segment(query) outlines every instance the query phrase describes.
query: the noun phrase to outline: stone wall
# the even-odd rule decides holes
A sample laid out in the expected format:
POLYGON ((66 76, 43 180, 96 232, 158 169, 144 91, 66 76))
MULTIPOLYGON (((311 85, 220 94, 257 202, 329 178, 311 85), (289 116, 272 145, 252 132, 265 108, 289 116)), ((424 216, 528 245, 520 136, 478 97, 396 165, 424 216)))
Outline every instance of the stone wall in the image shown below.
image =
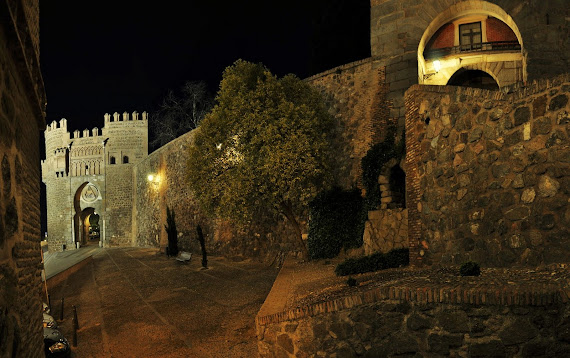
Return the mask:
POLYGON ((475 299, 473 293, 466 294, 467 301, 452 300, 453 294, 447 297, 439 294, 430 297, 411 290, 395 290, 387 288, 373 290, 364 294, 352 296, 270 316, 257 318, 258 349, 261 357, 368 357, 372 358, 381 357, 419 356, 430 357, 450 356, 459 357, 535 357, 539 356, 560 357, 570 355, 570 308, 567 303, 562 303, 558 295, 533 294, 534 301, 522 299, 516 302, 505 299, 492 300, 484 303, 475 299))
POLYGON ((134 199, 133 184, 133 165, 129 164, 124 164, 115 166, 107 166, 105 178, 106 197, 105 201, 106 205, 104 218, 106 218, 105 237, 107 241, 105 244, 112 246, 131 246, 133 235, 133 220, 132 211, 134 199))
POLYGON ((152 153, 145 159, 136 165, 134 169, 134 183, 135 187, 134 216, 136 232, 134 236, 135 244, 139 246, 152 246, 164 248, 168 245, 166 232, 164 228, 166 221, 166 210, 167 206, 174 210, 179 239, 179 249, 200 253, 200 247, 198 242, 196 229, 197 225, 201 226, 206 239, 210 244, 213 239, 213 224, 200 212, 196 203, 190 194, 185 174, 188 149, 193 140, 193 132, 188 132, 152 153), (149 180, 148 175, 153 175, 153 181, 149 180))
POLYGON ((50 234, 49 241, 52 250, 56 248, 60 250, 64 244, 68 247, 73 246, 73 242, 70 240, 71 236, 73 216, 72 215, 72 205, 70 189, 70 182, 69 178, 63 177, 56 178, 54 173, 50 173, 53 175, 49 178, 44 178, 43 180, 46 186, 46 200, 49 205, 49 209, 46 213, 47 217, 47 229, 50 234))
POLYGON ((363 245, 365 255, 370 255, 376 252, 381 252, 386 253, 393 249, 404 248, 408 248, 408 218, 407 209, 383 209, 368 212, 368 219, 366 222, 363 237, 363 245))
POLYGON ((342 169, 342 175, 346 178, 344 185, 348 187, 355 183, 360 183, 361 179, 360 160, 364 157, 371 146, 384 138, 385 130, 390 123, 389 116, 389 106, 386 100, 385 69, 377 65, 373 58, 363 60, 341 66, 311 77, 305 80, 322 93, 329 106, 331 114, 336 118, 342 131, 344 142, 344 153, 339 159, 339 165, 342 169))
POLYGON ((0 24, 0 308, 0 357, 43 357, 41 301, 42 296, 40 232, 40 176, 39 131, 45 126, 43 114, 45 99, 39 66, 36 43, 29 38, 37 38, 37 33, 31 33, 22 25, 28 22, 32 25, 32 31, 37 31, 38 1, 24 2, 0 1, 0 13, 2 17, 0 24))
POLYGON ((570 172, 569 111, 570 75, 563 75, 550 80, 536 82, 513 94, 460 87, 414 86, 406 92, 407 192, 411 257, 412 263, 445 264, 459 264, 467 260, 473 260, 489 266, 536 265, 543 263, 566 262, 570 254, 569 238, 570 208, 570 172))

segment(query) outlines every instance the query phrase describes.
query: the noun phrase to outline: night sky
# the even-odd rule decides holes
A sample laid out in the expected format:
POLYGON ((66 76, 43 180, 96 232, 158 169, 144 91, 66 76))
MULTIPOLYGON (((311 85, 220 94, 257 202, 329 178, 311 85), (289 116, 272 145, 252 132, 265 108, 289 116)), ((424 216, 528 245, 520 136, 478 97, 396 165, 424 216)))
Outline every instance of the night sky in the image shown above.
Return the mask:
MULTIPOLYGON (((69 132, 103 126, 104 113, 143 111, 154 113, 169 89, 177 92, 186 81, 205 81, 212 95, 217 93, 223 70, 239 59, 263 64, 280 77, 289 73, 305 78, 334 67, 370 56, 370 0, 296 0, 282 1, 260 0, 236 1, 176 1, 166 0, 151 2, 118 0, 110 1, 40 0, 40 63, 47 96, 46 123, 67 118, 69 132)), ((41 184, 42 232, 46 230, 45 186, 41 184)), ((40 140, 40 154, 45 159, 43 134, 40 140)))
POLYGON ((370 0, 212 1, 161 1, 155 2, 98 0, 90 2, 59 0, 40 2, 40 57, 47 98, 47 123, 67 117, 69 130, 102 127, 104 113, 141 111, 154 112, 169 89, 176 91, 188 80, 206 82, 213 95, 217 91, 223 70, 239 58, 253 62, 261 62, 280 77, 290 72, 304 78, 342 64, 370 56, 369 44, 370 0))

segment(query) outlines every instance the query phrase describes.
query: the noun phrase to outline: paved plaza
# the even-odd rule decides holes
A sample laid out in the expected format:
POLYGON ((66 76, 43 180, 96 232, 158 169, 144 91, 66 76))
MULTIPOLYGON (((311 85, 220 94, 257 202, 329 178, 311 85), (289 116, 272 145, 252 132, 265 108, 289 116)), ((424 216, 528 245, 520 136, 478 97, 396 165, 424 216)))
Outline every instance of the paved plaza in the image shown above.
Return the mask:
MULTIPOLYGON (((257 347, 255 333, 255 317, 269 292, 279 270, 251 261, 234 262, 221 257, 208 257, 209 270, 201 270, 201 256, 194 255, 189 263, 182 263, 158 253, 156 248, 83 248, 78 251, 90 249, 93 259, 50 289, 52 315, 59 321, 62 332, 72 341, 72 306, 76 306, 80 328, 77 334, 78 345, 72 349, 75 357, 257 357, 257 347), (61 303, 64 296, 64 318, 60 321, 61 303)), ((46 265, 46 271, 52 266, 58 265, 63 267, 63 260, 72 260, 69 254, 64 258, 51 257, 46 265)))

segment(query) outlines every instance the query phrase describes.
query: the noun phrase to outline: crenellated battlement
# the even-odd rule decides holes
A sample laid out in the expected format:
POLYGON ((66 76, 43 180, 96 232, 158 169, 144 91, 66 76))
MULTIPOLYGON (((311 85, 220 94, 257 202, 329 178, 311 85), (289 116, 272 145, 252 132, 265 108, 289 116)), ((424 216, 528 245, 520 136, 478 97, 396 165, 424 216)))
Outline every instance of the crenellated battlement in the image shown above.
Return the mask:
POLYGON ((132 117, 128 112, 124 111, 122 115, 122 117, 118 112, 114 112, 112 116, 108 113, 105 113, 104 118, 104 123, 117 122, 139 121, 140 120, 144 121, 148 121, 148 114, 145 110, 142 114, 142 118, 140 117, 138 112, 133 110, 132 115, 132 117))

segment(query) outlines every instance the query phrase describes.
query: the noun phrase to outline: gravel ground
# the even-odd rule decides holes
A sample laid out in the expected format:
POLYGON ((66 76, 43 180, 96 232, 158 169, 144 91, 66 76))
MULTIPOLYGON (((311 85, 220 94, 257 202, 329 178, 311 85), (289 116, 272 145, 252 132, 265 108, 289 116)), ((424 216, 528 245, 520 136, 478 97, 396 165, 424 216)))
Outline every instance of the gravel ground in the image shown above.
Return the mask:
POLYGON ((59 285, 51 289, 52 314, 60 323, 60 328, 72 344, 72 306, 76 306, 80 328, 77 333, 78 345, 73 348, 73 357, 257 357, 257 345, 254 319, 272 286, 279 270, 249 261, 233 262, 220 257, 209 257, 208 270, 201 270, 201 257, 194 256, 187 265, 157 253, 157 249, 126 248, 114 248, 100 251, 93 257, 93 261, 59 285), (59 321, 61 297, 64 297, 64 319, 59 321))

